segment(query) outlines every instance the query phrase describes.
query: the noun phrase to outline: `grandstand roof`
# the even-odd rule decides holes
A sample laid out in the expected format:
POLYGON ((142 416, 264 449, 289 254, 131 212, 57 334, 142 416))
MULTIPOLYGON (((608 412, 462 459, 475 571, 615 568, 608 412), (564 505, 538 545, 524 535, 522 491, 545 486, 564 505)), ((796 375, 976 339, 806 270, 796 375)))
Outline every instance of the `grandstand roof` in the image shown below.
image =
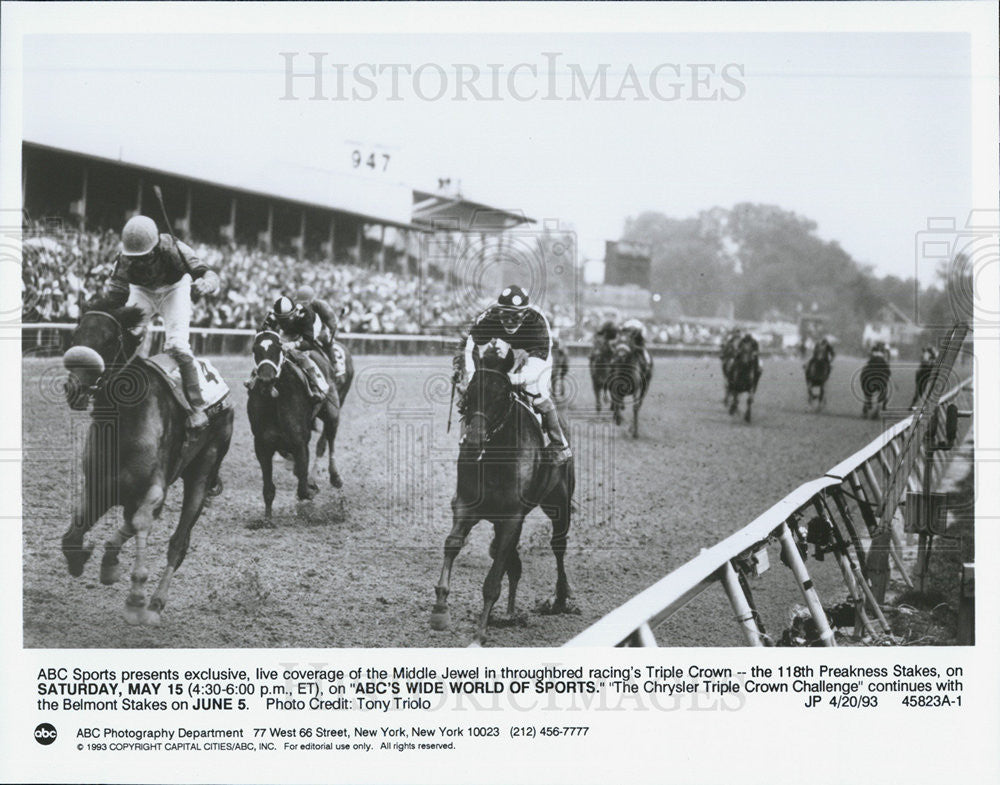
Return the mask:
POLYGON ((526 223, 536 223, 535 219, 525 216, 522 211, 505 210, 467 199, 460 194, 452 194, 419 190, 413 190, 412 223, 426 228, 433 229, 479 232, 493 232, 506 230, 526 223))
POLYGON ((93 160, 121 165, 151 173, 171 176, 261 197, 284 200, 306 206, 328 209, 351 215, 370 223, 423 231, 427 229, 410 221, 412 190, 398 184, 388 184, 321 168, 281 162, 258 163, 253 166, 241 166, 236 162, 217 160, 213 166, 193 156, 188 164, 169 163, 154 152, 138 148, 134 152, 121 147, 116 151, 108 149, 80 149, 83 145, 73 147, 25 137, 23 144, 93 160))

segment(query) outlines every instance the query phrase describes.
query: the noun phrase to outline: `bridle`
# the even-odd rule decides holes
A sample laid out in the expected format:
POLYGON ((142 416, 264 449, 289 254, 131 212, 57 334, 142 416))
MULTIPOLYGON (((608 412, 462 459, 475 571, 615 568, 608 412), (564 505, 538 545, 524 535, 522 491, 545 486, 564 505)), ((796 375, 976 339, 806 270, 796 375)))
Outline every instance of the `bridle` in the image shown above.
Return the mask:
MULTIPOLYGON (((483 442, 484 448, 506 423, 512 411, 515 404, 515 399, 512 388, 507 391, 506 395, 508 402, 507 406, 502 415, 496 418, 493 421, 487 420, 488 424, 483 442)), ((509 382, 507 375, 504 371, 491 368, 478 368, 476 373, 488 373, 497 374, 509 382)), ((467 421, 469 414, 467 411, 463 411, 462 417, 463 421, 467 421)), ((485 413, 478 412, 476 413, 485 417, 485 413)), ((460 444, 464 444, 465 438, 464 435, 460 444)), ((483 451, 480 451, 481 458, 483 451)))
POLYGON ((92 315, 105 317, 113 322, 117 330, 118 348, 111 361, 105 364, 104 370, 87 389, 87 395, 92 396, 105 387, 115 375, 131 363, 138 354, 142 344, 141 340, 137 342, 135 350, 128 355, 125 345, 125 331, 120 322, 113 314, 104 311, 94 310, 86 313, 81 319, 92 315), (123 357, 125 362, 118 363, 123 357))
POLYGON ((255 361, 255 373, 262 365, 271 365, 275 370, 276 376, 280 376, 282 367, 285 361, 285 357, 284 352, 281 348, 281 342, 279 334, 271 330, 260 331, 255 340, 254 345, 256 346, 261 336, 266 335, 273 336, 273 339, 278 346, 279 358, 277 363, 267 357, 259 361, 255 361))

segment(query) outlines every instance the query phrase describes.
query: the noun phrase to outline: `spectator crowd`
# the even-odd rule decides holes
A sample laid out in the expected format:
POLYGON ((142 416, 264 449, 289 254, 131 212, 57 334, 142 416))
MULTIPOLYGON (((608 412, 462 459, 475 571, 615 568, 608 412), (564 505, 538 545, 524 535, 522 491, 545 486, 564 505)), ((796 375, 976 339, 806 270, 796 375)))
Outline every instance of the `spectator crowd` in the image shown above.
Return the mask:
MULTIPOLYGON (((274 300, 306 283, 336 308, 344 310, 340 328, 345 332, 403 334, 460 332, 487 303, 489 298, 473 299, 439 279, 421 279, 347 264, 313 261, 257 249, 196 244, 195 250, 200 259, 219 273, 223 286, 218 296, 200 299, 195 305, 194 326, 218 328, 255 328, 260 324, 274 300)), ((75 322, 86 302, 102 292, 113 270, 120 244, 118 233, 68 230, 43 224, 30 225, 24 232, 22 279, 23 322, 75 322)), ((622 321, 611 309, 589 308, 577 317, 576 308, 554 303, 545 310, 562 341, 589 340, 605 320, 622 321)), ((718 345, 726 328, 681 321, 673 323, 647 323, 647 341, 660 344, 718 345)))

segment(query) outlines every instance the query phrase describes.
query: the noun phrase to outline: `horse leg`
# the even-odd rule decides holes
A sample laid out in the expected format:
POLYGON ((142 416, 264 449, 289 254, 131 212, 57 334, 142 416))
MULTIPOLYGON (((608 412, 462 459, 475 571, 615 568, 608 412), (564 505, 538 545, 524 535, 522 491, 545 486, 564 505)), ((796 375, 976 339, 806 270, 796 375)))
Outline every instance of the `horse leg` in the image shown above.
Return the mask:
POLYGON ((339 424, 339 410, 328 407, 324 421, 324 427, 317 446, 317 456, 320 457, 321 453, 319 449, 320 445, 327 444, 329 449, 328 462, 329 483, 336 488, 340 488, 344 485, 336 468, 334 456, 334 444, 339 424))
MULTIPOLYGON (((163 486, 154 480, 136 509, 130 523, 135 532, 136 550, 129 593, 126 600, 125 618, 129 624, 141 624, 145 619, 145 609, 146 605, 145 588, 149 575, 147 563, 147 541, 154 517, 154 511, 163 503, 164 491, 163 486)), ((126 512, 126 520, 128 523, 128 516, 126 512)))
POLYGON ((464 544, 468 534, 472 527, 479 519, 453 503, 453 526, 445 541, 443 565, 439 580, 435 588, 436 601, 432 611, 430 622, 432 629, 440 631, 450 629, 450 616, 447 601, 450 590, 450 578, 454 561, 464 544))
POLYGON ((218 463, 221 459, 216 448, 210 446, 198 460, 187 467, 183 476, 184 496, 178 525, 169 542, 166 566, 156 589, 147 606, 144 618, 146 624, 157 626, 161 623, 161 614, 165 605, 170 584, 173 576, 185 558, 188 548, 192 528, 203 510, 211 476, 217 472, 218 463))
POLYGON ((731 400, 729 410, 729 414, 732 416, 738 412, 739 394, 734 391, 731 395, 731 400))
POLYGON ((62 537, 62 549, 69 573, 74 577, 79 577, 92 553, 93 546, 84 546, 83 539, 85 535, 113 504, 112 485, 108 478, 101 478, 104 482, 87 477, 82 497, 75 505, 70 526, 62 537))
POLYGON ((516 550, 520 536, 524 518, 514 521, 505 521, 500 524, 495 524, 494 554, 494 559, 483 585, 483 608, 480 617, 476 635, 471 646, 482 646, 486 641, 486 635, 490 614, 501 593, 503 575, 507 572, 512 552, 516 550))
POLYGON ((511 618, 515 617, 516 607, 516 596, 518 584, 522 573, 522 563, 516 546, 512 552, 507 566, 508 588, 508 596, 507 615, 511 618))
POLYGON ((601 408, 601 399, 603 390, 603 386, 598 380, 592 380, 595 397, 595 404, 596 412, 600 414, 601 408))
POLYGON ((263 494, 265 506, 264 516, 265 520, 270 520, 272 516, 272 507, 276 492, 276 487, 273 481, 273 449, 259 444, 256 448, 256 455, 261 468, 263 480, 263 494))
POLYGON ((571 593, 564 563, 570 520, 570 504, 564 488, 557 488, 541 506, 546 516, 550 518, 553 528, 550 544, 556 560, 557 578, 554 596, 540 604, 538 611, 549 614, 576 612, 571 602, 571 593))
POLYGON ((745 414, 744 419, 746 423, 751 423, 751 417, 752 405, 754 397, 753 391, 752 390, 747 393, 747 402, 745 414))
POLYGON ((119 561, 119 555, 123 546, 136 532, 130 520, 126 520, 105 544, 100 573, 100 580, 103 585, 112 585, 121 578, 121 569, 119 561))
POLYGON ((309 447, 308 433, 294 451, 294 473, 298 480, 297 496, 299 500, 311 500, 316 494, 319 488, 309 475, 309 447))

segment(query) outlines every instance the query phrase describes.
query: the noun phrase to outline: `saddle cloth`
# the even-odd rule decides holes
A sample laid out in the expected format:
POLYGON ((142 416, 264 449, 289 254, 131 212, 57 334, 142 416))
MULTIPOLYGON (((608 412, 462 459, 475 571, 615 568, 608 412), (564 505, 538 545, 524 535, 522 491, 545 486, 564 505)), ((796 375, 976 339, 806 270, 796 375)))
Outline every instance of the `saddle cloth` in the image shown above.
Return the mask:
POLYGON ((332 353, 334 361, 334 372, 338 380, 343 378, 346 373, 346 356, 344 347, 338 341, 332 341, 332 353))
MULTIPOLYGON (((222 376, 208 360, 195 358, 195 366, 197 370, 203 399, 206 405, 206 414, 211 416, 224 408, 230 390, 222 376)), ((190 411, 190 406, 185 395, 179 369, 175 360, 169 354, 161 353, 145 359, 146 364, 153 369, 167 382, 177 401, 185 411, 190 411)))

